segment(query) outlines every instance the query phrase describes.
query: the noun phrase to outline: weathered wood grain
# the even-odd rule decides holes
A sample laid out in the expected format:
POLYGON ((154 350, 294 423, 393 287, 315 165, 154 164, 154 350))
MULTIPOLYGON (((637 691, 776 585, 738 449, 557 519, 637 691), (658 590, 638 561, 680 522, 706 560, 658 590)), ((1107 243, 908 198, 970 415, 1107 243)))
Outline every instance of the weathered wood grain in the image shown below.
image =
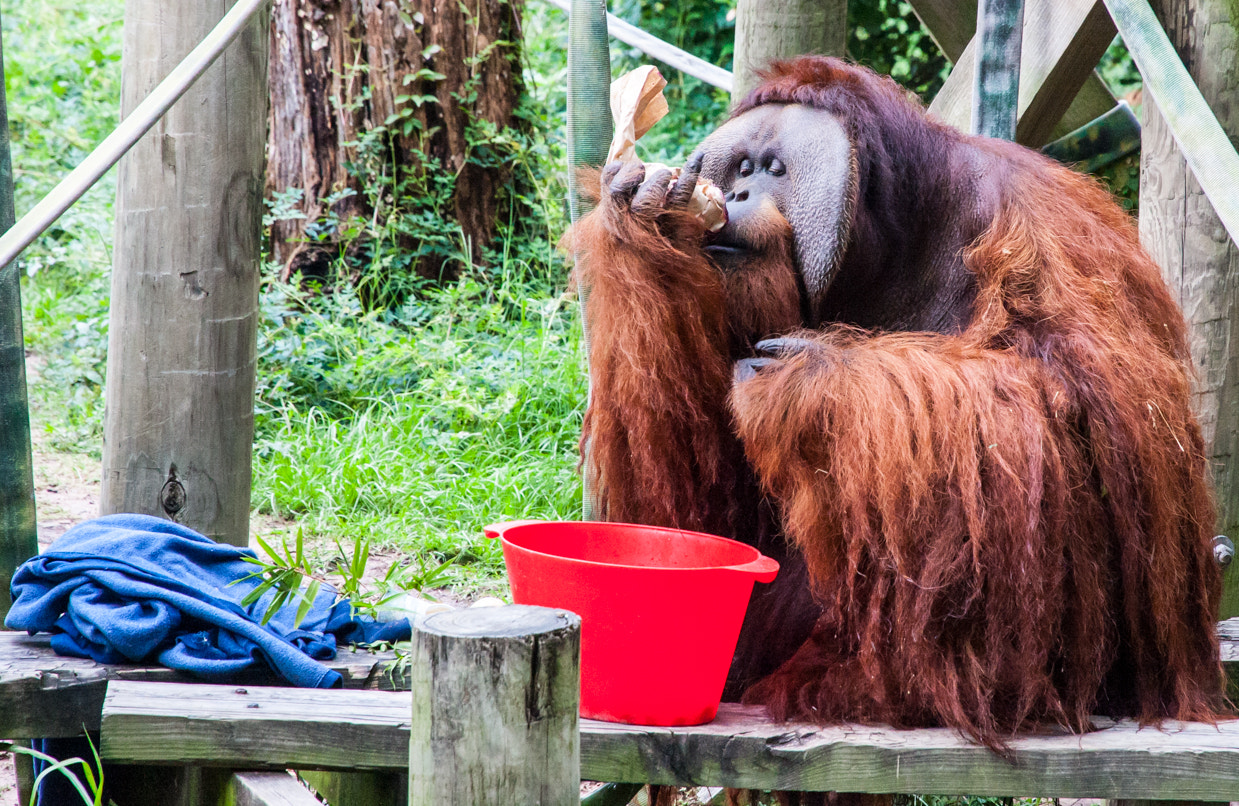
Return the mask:
MULTIPOLYGON (((193 678, 160 666, 103 665, 87 660, 58 656, 50 649, 50 638, 46 635, 30 636, 23 633, 0 632, 0 736, 11 739, 79 736, 84 728, 97 731, 108 680, 135 680, 155 682, 196 682, 193 678)), ((350 652, 344 649, 329 666, 342 675, 345 688, 387 690, 407 688, 407 677, 388 669, 395 657, 392 653, 350 652)), ((256 677, 254 681, 272 685, 279 685, 275 677, 256 677)))
MULTIPOLYGON (((1195 371, 1196 410, 1210 454, 1219 512, 1218 529, 1233 539, 1239 538, 1239 366, 1236 362, 1239 326, 1239 251, 1189 166, 1161 109, 1161 99, 1145 92, 1140 185, 1140 239, 1163 269, 1163 276, 1182 307, 1189 326, 1189 344, 1195 371)), ((1234 57, 1239 48, 1239 6, 1216 0, 1167 0, 1154 6, 1189 75, 1211 105, 1219 123, 1232 142, 1239 138, 1239 65, 1234 57)), ((1239 615, 1239 565, 1232 563, 1226 572, 1222 616, 1239 615)), ((1239 178, 1237 174, 1224 191, 1233 210, 1239 178)), ((1179 108, 1187 104, 1176 96, 1167 102, 1179 108)))
MULTIPOLYGON (((957 63, 974 35, 977 16, 977 0, 912 0, 913 8, 948 60, 957 63)), ((1049 139, 1057 139, 1091 122, 1111 109, 1117 101, 1095 69, 1090 74, 1051 134, 1049 139)))
MULTIPOLYGON (((1114 27, 1101 0, 1028 0, 1025 9, 1019 95, 1019 119, 1016 136, 1017 142, 1038 148, 1049 140, 1068 107, 1114 36, 1114 27)), ((971 114, 977 43, 975 39, 964 51, 941 90, 929 107, 932 114, 963 131, 968 131, 971 114)))
POLYGON ((411 726, 408 746, 409 806, 505 806, 524 803, 546 806, 576 806, 579 802, 580 617, 566 611, 522 605, 464 609, 431 615, 414 631, 411 661, 411 726))
MULTIPOLYGON (((229 781, 228 806, 321 806, 320 802, 295 778, 287 773, 275 772, 241 772, 233 775, 229 781)), ((328 801, 334 806, 338 806, 335 802, 328 801)))
POLYGON ((1024 12, 1024 0, 979 0, 978 6, 977 47, 974 68, 969 131, 974 134, 1010 140, 1015 139, 1019 108, 1018 104, 1024 12))
POLYGON ((846 0, 737 0, 733 68, 733 99, 743 98, 759 81, 757 72, 766 68, 770 61, 808 54, 843 56, 846 48, 846 0))
MULTIPOLYGON (((583 779, 800 790, 829 790, 854 792, 1239 801, 1239 720, 1212 725, 1168 723, 1162 730, 1121 722, 1086 735, 1026 736, 1013 743, 1012 761, 1005 760, 947 730, 900 730, 856 726, 824 727, 767 721, 757 708, 724 704, 713 724, 686 728, 654 728, 581 720, 581 775, 583 779)), ((183 763, 234 767, 298 767, 404 769, 407 762, 407 698, 400 693, 271 689, 250 689, 246 696, 230 693, 230 687, 176 686, 118 681, 112 684, 104 720, 102 756, 146 763, 183 763), (373 743, 362 747, 350 740, 362 720, 373 743)))
MULTIPOLYGON (((216 539, 236 545, 247 545, 251 468, 264 153, 267 116, 268 12, 263 10, 212 67, 119 163, 109 335, 101 512, 136 512, 172 518, 216 539)), ((232 3, 227 0, 210 0, 176 5, 174 14, 162 0, 126 0, 121 114, 127 114, 211 29, 232 3)))

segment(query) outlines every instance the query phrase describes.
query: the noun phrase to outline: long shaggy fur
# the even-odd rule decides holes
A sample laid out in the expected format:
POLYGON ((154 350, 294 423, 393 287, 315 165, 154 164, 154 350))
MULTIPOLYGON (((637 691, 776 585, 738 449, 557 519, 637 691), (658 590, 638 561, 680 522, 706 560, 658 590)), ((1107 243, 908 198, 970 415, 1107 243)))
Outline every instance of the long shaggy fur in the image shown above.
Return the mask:
POLYGON ((1087 731, 1091 713, 1210 721, 1224 708, 1214 620, 1221 586, 1209 543, 1214 519, 1201 434, 1191 412, 1185 324, 1129 219, 1095 182, 1011 144, 967 138, 932 121, 890 81, 835 60, 806 59, 779 65, 736 113, 767 103, 801 103, 830 111, 848 124, 859 165, 859 197, 846 252, 825 303, 823 328, 796 333, 814 344, 732 389, 732 363, 758 338, 792 332, 801 319, 789 249, 741 279, 723 277, 703 256, 699 225, 672 212, 645 228, 604 205, 574 231, 588 288, 593 394, 585 434, 606 518, 710 530, 757 543, 762 509, 772 502, 783 534, 803 555, 821 616, 796 654, 746 692, 746 701, 766 703, 776 718, 951 726, 996 749, 1014 732, 1047 722, 1087 731), (982 153, 999 196, 979 205, 950 157, 966 145, 982 153), (977 234, 965 252, 926 263, 920 256, 936 230, 977 234), (889 279, 904 265, 928 266, 902 290, 889 279), (927 276, 941 292, 921 303, 927 276))

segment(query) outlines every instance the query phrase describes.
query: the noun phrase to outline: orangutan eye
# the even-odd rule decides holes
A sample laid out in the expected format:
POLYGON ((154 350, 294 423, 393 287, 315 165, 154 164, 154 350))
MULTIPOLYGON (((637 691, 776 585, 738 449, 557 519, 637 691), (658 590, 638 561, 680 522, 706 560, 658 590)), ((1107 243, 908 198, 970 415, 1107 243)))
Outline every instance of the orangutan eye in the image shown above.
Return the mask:
POLYGON ((748 159, 744 159, 739 166, 739 173, 741 177, 747 177, 752 175, 754 171, 754 167, 752 161, 748 159))
POLYGON ((786 172, 786 167, 778 158, 771 158, 768 164, 767 171, 774 176, 783 176, 786 172))

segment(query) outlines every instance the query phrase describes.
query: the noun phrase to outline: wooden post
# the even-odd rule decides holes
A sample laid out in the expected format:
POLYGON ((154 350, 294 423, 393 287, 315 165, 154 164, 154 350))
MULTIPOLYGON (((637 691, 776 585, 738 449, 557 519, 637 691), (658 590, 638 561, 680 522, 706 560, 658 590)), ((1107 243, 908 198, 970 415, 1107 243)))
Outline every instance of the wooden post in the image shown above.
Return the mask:
MULTIPOLYGON (((1018 78, 1018 112, 1015 140, 1031 147, 1043 146, 1054 132, 1056 122, 1062 120, 1068 103, 1088 77, 1094 74, 1094 67, 1115 35, 1115 28, 1101 0, 1028 0, 1023 11, 1023 29, 1018 78)), ((969 130, 973 109, 978 97, 975 88, 981 37, 975 37, 956 60, 953 70, 930 106, 930 111, 941 120, 965 131, 969 130)), ((1103 112, 1113 107, 1102 105, 1103 112)))
POLYGON ((508 806, 512 804, 579 805, 579 688, 580 618, 565 611, 518 605, 504 607, 463 609, 433 615, 415 632, 411 662, 412 708, 409 748, 409 806, 508 806))
MULTIPOLYGON (((949 61, 959 63, 974 34, 977 17, 977 0, 911 0, 914 10, 949 61)), ((1049 121, 1048 125, 1052 128, 1048 135, 1050 140, 1059 138, 1093 121, 1113 108, 1116 100, 1098 73, 1092 69, 1059 121, 1049 121)), ((1031 39, 1028 29, 1036 4, 1030 3, 1031 8, 1026 9, 1025 37, 1031 39)), ((1017 128, 1017 141, 1036 147, 1042 143, 1030 143, 1021 138, 1021 128, 1017 128)))
MULTIPOLYGON (((19 280, 16 262, 0 266, 0 630, 10 606, 9 586, 15 567, 38 552, 36 530, 32 467, 32 455, 27 397, 19 280)), ((10 154, 3 66, 3 44, 0 40, 0 233, 8 230, 14 222, 13 180, 10 154)))
POLYGON ((975 67, 974 88, 972 96, 971 133, 1014 140, 1018 115, 1018 100, 1021 48, 1023 32, 1024 0, 979 0, 977 15, 977 38, 979 45, 975 67))
POLYGON ((733 100, 740 100, 759 83, 757 72, 765 68, 770 61, 807 54, 844 56, 847 34, 847 0, 738 0, 736 12, 733 100))
MULTIPOLYGON (((1218 528, 1233 539, 1239 538, 1239 286, 1239 247, 1230 239, 1173 140, 1165 121, 1146 91, 1144 98, 1140 191, 1140 231, 1142 241, 1162 267, 1164 277, 1177 296, 1188 320, 1190 345, 1196 372, 1197 410, 1212 459, 1219 515, 1218 528)), ((1239 6, 1231 0, 1154 0, 1153 7, 1183 63, 1233 143, 1239 136, 1239 38, 1239 6)), ((1239 615, 1239 564, 1227 568, 1221 618, 1239 615)))
MULTIPOLYGON (((248 541, 260 237, 267 97, 266 80, 269 12, 260 12, 214 66, 121 162, 118 185, 103 459, 102 513, 137 512, 171 518, 214 538, 242 546, 248 541)), ((170 5, 160 0, 126 0, 121 114, 127 114, 224 14, 231 2, 215 0, 170 5)))

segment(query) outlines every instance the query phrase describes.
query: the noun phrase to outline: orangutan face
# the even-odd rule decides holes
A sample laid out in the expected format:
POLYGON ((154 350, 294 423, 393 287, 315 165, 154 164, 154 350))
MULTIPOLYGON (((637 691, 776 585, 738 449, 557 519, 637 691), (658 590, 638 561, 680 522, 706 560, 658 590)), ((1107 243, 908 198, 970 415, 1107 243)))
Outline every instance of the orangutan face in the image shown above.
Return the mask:
POLYGON ((787 238, 789 224, 796 268, 803 284, 808 310, 815 310, 830 284, 844 250, 858 183, 852 148, 842 124, 830 113, 806 106, 767 104, 751 110, 724 124, 704 141, 697 151, 703 158, 701 175, 725 191, 729 223, 710 242, 706 249, 714 262, 726 271, 736 271, 769 249, 776 238, 787 238))

